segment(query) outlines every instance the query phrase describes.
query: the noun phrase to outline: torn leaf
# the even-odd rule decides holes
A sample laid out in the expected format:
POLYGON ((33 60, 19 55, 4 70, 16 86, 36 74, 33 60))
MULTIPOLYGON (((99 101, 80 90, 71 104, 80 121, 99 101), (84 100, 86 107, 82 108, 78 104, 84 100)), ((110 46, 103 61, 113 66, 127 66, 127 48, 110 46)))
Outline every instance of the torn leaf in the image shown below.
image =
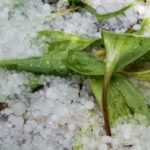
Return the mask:
MULTIPOLYGON (((143 115, 149 119, 150 119, 150 112, 147 105, 144 97, 140 92, 140 91, 135 88, 132 84, 132 83, 127 80, 124 76, 120 75, 113 76, 110 84, 110 89, 108 95, 108 106, 110 119, 110 123, 113 124, 120 118, 123 117, 128 117, 133 116, 136 114, 138 114, 143 115)), ((94 94, 96 98, 98 105, 101 105, 102 90, 103 78, 98 78, 100 79, 91 79, 91 87, 94 94)))
POLYGON ((55 31, 47 30, 43 30, 38 33, 38 38, 43 41, 46 45, 45 47, 46 51, 45 55, 51 51, 54 50, 82 50, 84 49, 96 41, 98 40, 94 38, 88 38, 79 36, 74 34, 68 33, 61 31, 55 31))

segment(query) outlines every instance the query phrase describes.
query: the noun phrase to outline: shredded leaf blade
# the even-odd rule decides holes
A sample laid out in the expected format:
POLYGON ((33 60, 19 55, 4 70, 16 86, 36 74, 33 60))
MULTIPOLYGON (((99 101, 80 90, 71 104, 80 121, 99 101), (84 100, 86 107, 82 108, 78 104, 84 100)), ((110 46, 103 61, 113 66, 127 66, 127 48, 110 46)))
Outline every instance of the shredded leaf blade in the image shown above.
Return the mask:
MULTIPOLYGON (((108 106, 110 119, 110 123, 113 125, 119 118, 124 117, 129 117, 134 115, 137 114, 143 115, 150 119, 149 115, 149 111, 147 106, 145 100, 144 96, 133 86, 131 82, 129 82, 124 76, 118 75, 117 76, 113 77, 110 86, 110 88, 108 96, 108 106)), ((96 98, 98 105, 101 105, 102 90, 103 78, 98 78, 100 79, 91 79, 91 87, 94 94, 96 98)))
POLYGON ((90 45, 98 39, 92 38, 88 38, 82 37, 78 35, 73 34, 61 31, 55 31, 47 30, 43 30, 38 33, 38 38, 43 40, 42 41, 46 44, 46 50, 45 54, 49 54, 47 53, 53 50, 75 50, 73 49, 78 50, 82 50, 89 46, 90 45))

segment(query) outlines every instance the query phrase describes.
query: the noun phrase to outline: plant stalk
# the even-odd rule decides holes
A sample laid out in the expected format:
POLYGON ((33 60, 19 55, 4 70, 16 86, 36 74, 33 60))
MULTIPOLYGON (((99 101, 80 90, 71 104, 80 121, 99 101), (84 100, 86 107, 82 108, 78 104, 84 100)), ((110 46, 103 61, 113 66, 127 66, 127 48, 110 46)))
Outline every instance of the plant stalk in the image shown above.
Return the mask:
POLYGON ((111 77, 110 73, 109 76, 106 72, 106 76, 104 76, 103 86, 102 93, 102 108, 104 119, 104 126, 107 136, 111 136, 112 135, 111 132, 110 122, 109 118, 108 103, 107 105, 108 94, 109 86, 111 77))

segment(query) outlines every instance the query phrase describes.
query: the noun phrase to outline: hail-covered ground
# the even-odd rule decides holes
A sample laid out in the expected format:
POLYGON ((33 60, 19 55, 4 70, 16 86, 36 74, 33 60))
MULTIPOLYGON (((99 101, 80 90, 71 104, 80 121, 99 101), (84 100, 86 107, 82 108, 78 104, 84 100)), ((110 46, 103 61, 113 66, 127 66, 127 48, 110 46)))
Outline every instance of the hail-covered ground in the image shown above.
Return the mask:
MULTIPOLYGON (((18 73, 14 71, 9 71, 0 69, 0 102, 8 102, 8 107, 0 112, 0 150, 108 150, 109 145, 111 144, 112 150, 149 150, 150 128, 143 121, 139 122, 134 120, 131 122, 121 122, 113 127, 113 137, 107 137, 104 132, 102 114, 98 111, 94 102, 94 99, 85 80, 82 86, 80 85, 81 78, 77 76, 68 77, 48 76, 41 75, 39 78, 43 84, 43 88, 35 92, 31 91, 30 82, 33 75, 29 73, 18 73)), ((42 53, 42 49, 39 42, 38 44, 35 39, 38 31, 46 29, 56 29, 91 37, 99 37, 102 28, 111 30, 117 32, 125 32, 128 28, 132 27, 136 30, 140 29, 139 21, 144 17, 149 14, 149 8, 141 3, 137 4, 126 12, 124 16, 119 16, 104 22, 98 22, 94 16, 85 11, 68 13, 64 11, 68 5, 67 0, 60 0, 56 3, 50 5, 45 3, 40 0, 0 0, 0 59, 19 58, 24 58, 32 56, 40 56, 42 53)), ((129 3, 133 2, 133 0, 91 0, 90 2, 93 7, 97 9, 97 12, 102 13, 112 12, 121 8, 129 3)))

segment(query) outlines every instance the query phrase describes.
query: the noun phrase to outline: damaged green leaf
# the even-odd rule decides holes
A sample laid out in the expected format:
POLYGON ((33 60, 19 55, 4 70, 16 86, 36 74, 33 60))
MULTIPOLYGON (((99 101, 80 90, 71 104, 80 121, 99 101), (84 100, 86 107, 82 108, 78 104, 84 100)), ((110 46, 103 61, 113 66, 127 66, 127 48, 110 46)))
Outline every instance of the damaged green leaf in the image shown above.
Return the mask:
POLYGON ((45 31, 40 31, 38 34, 38 38, 43 41, 46 45, 45 48, 46 46, 45 50, 46 49, 45 55, 47 55, 50 51, 55 50, 82 50, 89 46, 96 41, 97 41, 97 39, 91 38, 81 37, 81 36, 69 33, 61 32, 63 31, 59 31, 43 30, 45 31))
MULTIPOLYGON (((149 121, 150 117, 150 112, 147 105, 144 97, 139 91, 139 90, 134 87, 131 82, 128 81, 124 76, 118 75, 117 76, 113 76, 112 80, 111 80, 109 93, 108 100, 108 106, 110 117, 110 121, 111 125, 114 125, 117 120, 122 117, 128 117, 133 116, 137 114, 143 115, 147 117, 149 121)), ((98 105, 101 105, 102 92, 103 82, 103 78, 98 78, 100 79, 91 79, 91 87, 94 94, 96 98, 98 105)))

